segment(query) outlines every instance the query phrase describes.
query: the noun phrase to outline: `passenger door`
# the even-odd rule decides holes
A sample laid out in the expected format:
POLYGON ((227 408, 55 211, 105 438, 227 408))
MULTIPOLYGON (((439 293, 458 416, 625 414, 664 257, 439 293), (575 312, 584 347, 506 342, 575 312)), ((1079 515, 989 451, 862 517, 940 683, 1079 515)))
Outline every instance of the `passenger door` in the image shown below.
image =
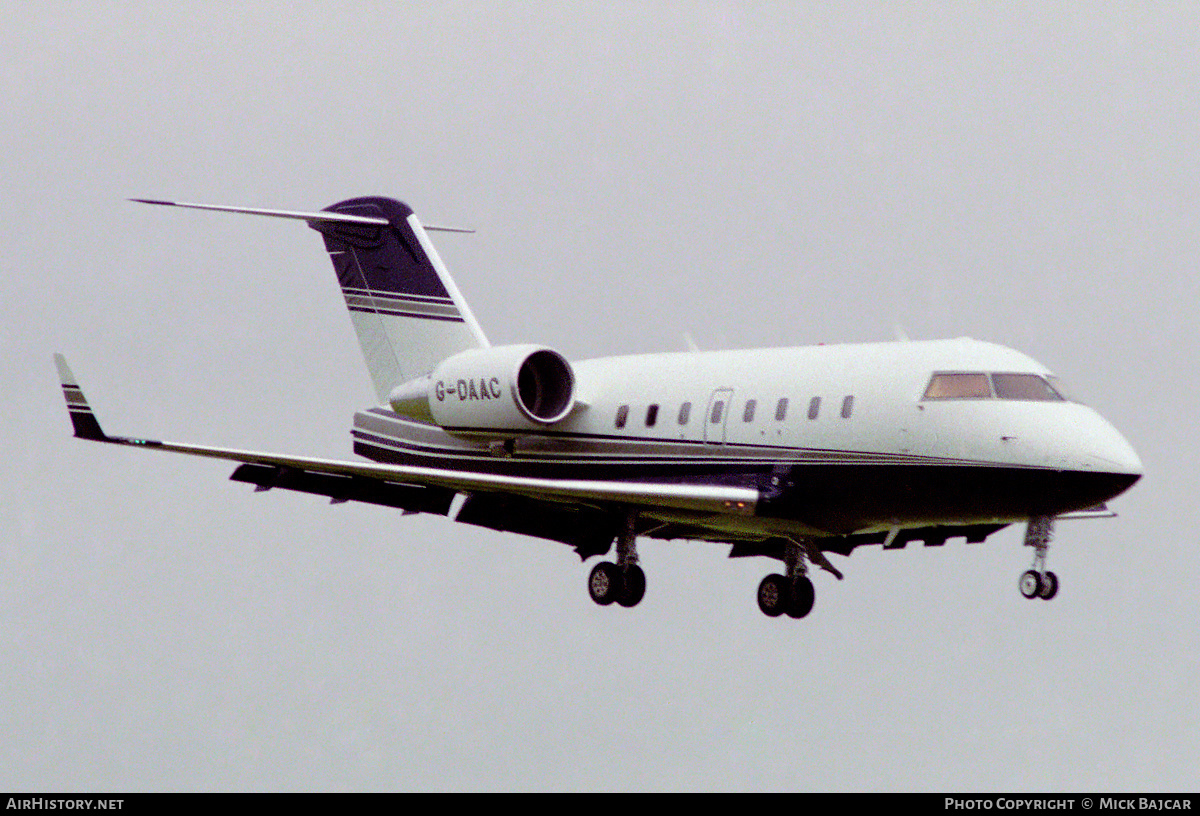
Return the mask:
POLYGON ((734 391, 730 388, 719 388, 714 390, 708 402, 708 407, 704 419, 704 434, 705 442, 712 444, 724 444, 726 440, 726 428, 734 391))

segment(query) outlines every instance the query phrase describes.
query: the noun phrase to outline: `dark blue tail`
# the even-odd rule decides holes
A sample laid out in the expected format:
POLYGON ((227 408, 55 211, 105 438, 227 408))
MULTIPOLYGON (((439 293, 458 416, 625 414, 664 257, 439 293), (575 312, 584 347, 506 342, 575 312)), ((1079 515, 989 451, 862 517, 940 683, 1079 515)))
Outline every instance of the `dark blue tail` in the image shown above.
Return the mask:
POLYGON ((310 226, 322 234, 348 307, 380 402, 385 404, 392 387, 429 372, 442 360, 463 350, 487 346, 487 341, 416 216, 405 203, 382 197, 361 197, 333 204, 325 212, 385 220, 387 224, 338 221, 309 220, 310 226))

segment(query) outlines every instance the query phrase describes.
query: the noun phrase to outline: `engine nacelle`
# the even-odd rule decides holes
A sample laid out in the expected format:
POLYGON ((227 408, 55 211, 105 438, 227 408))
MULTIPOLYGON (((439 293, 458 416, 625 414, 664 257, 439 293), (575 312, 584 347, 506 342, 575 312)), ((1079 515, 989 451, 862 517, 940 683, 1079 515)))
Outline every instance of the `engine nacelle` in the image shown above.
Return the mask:
POLYGON ((411 416, 426 415, 449 432, 475 436, 504 436, 545 427, 563 420, 574 407, 574 376, 570 364, 561 354, 548 348, 534 345, 517 345, 465 351, 448 358, 437 366, 428 377, 398 386, 388 400, 396 412, 411 416))

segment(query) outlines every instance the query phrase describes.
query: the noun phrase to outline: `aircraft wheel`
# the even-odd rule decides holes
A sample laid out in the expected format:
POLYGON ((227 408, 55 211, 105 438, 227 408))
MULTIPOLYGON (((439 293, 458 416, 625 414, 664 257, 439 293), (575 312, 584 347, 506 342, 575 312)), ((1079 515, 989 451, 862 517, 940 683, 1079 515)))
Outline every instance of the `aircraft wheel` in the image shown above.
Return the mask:
POLYGON ((1026 599, 1032 599, 1039 596, 1043 590, 1043 582, 1037 571, 1033 570, 1028 570, 1022 574, 1019 583, 1020 592, 1026 599))
POLYGON ((1040 590, 1037 596, 1044 600, 1051 600, 1056 596, 1059 588, 1059 583, 1056 574, 1053 572, 1047 571, 1042 577, 1040 590))
POLYGON ((638 565, 632 564, 627 566, 623 573, 622 590, 617 598, 617 602, 624 607, 632 607, 638 604, 644 597, 646 586, 646 580, 644 572, 638 565))
POLYGON ((788 580, 783 575, 771 574, 764 578, 759 586, 757 596, 758 604, 761 611, 768 616, 777 617, 785 612, 789 605, 791 593, 788 580))
POLYGON ((806 576, 801 576, 791 589, 790 601, 786 609, 786 614, 793 619, 799 619, 804 617, 812 610, 815 600, 815 589, 810 579, 806 576))
POLYGON ((609 562, 600 562, 591 571, 588 582, 589 595, 595 603, 604 606, 611 604, 622 594, 623 584, 622 576, 616 564, 609 562))

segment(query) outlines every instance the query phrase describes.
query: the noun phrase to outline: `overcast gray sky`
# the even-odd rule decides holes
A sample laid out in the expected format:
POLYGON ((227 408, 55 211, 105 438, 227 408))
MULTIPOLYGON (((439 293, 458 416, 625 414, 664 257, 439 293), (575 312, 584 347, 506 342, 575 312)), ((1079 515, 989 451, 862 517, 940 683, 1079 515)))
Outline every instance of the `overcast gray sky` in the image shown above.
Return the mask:
POLYGON ((399 3, 115 4, 11 4, 0 32, 4 265, 0 286, 0 477, 8 492, 0 516, 0 789, 608 789, 1195 790, 1200 757, 1196 393, 1200 162, 1200 15, 1193 4, 581 4, 399 3), (1132 441, 1148 475, 1115 504, 1118 520, 1061 523, 1051 561, 1063 584, 1053 604, 1024 602, 1015 585, 1031 556, 1011 529, 978 546, 861 551, 837 562, 847 580, 817 575, 817 608, 806 621, 764 619, 753 594, 770 561, 727 558, 721 545, 643 542, 647 598, 634 610, 595 607, 585 594, 586 569, 565 546, 388 511, 229 484, 230 465, 74 441, 50 356, 64 351, 109 431, 347 458, 352 413, 372 392, 320 238, 297 223, 142 207, 130 195, 305 210, 364 193, 403 198, 428 222, 470 225, 479 233, 435 240, 492 342, 546 342, 572 357, 680 349, 687 330, 707 349, 890 339, 897 321, 914 338, 968 335, 1020 348, 1057 371, 1132 441))

